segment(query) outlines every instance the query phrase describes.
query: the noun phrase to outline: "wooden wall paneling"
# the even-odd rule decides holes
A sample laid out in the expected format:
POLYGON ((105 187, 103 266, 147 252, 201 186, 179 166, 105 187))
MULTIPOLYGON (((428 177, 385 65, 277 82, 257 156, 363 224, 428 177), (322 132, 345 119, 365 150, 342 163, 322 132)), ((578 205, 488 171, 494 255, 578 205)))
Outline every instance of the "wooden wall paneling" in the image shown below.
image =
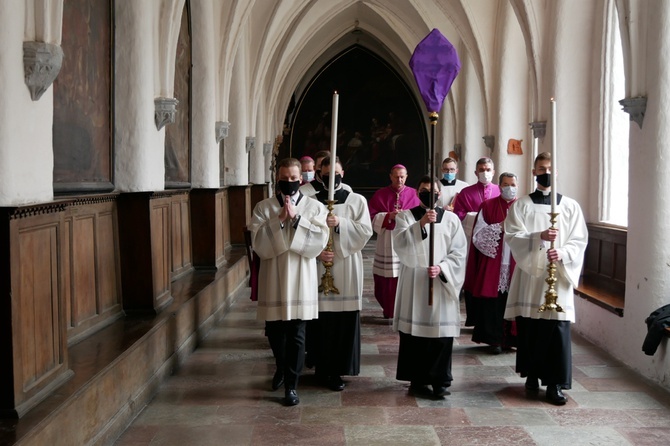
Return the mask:
POLYGON ((191 227, 189 205, 189 194, 186 192, 172 196, 171 206, 171 280, 175 280, 192 269, 191 238, 191 227))
POLYGON ((225 253, 231 246, 230 217, 229 194, 227 189, 217 192, 217 210, 216 214, 217 230, 219 234, 217 242, 217 259, 223 259, 220 261, 225 261, 225 253))
POLYGON ((73 233, 72 242, 72 258, 73 266, 72 270, 73 310, 73 321, 76 326, 95 317, 98 313, 98 307, 96 285, 95 230, 94 215, 88 214, 74 218, 72 226, 73 233))
POLYGON ((171 275, 171 200, 170 196, 151 200, 151 221, 150 226, 154 293, 154 308, 159 309, 168 304, 171 299, 170 291, 171 275))
POLYGON ((583 282, 587 285, 603 291, 603 292, 619 296, 623 299, 625 295, 626 255, 627 231, 624 229, 595 224, 588 224, 589 236, 589 241, 586 249, 583 282))
POLYGON ((120 248, 123 310, 131 312, 158 312, 172 300, 170 289, 170 237, 169 233, 170 219, 170 193, 138 192, 121 194, 118 199, 119 242, 120 248))
MULTIPOLYGON (((225 264, 225 254, 224 247, 227 236, 222 229, 225 223, 222 218, 223 210, 223 203, 222 196, 226 195, 226 191, 219 189, 193 189, 190 195, 191 222, 192 228, 192 250, 193 266, 197 269, 217 269, 225 264)), ((227 218, 227 206, 226 211, 227 218)))
POLYGON ((75 325, 73 312, 74 306, 72 301, 73 297, 72 282, 72 217, 67 215, 63 219, 63 225, 61 233, 61 245, 62 267, 63 293, 62 298, 64 309, 65 324, 69 332, 75 325))
POLYGON ((4 415, 21 416, 73 375, 67 361, 65 306, 63 300, 62 260, 60 247, 65 205, 60 203, 3 210, 2 267, 6 283, 2 288, 4 305, 2 314, 3 340, 0 352, 2 362, 0 386, 0 411, 4 415))
POLYGON ((251 195, 250 208, 252 212, 257 203, 263 200, 269 196, 269 189, 268 184, 256 184, 251 187, 251 195))
POLYGON ((100 311, 101 314, 111 311, 121 311, 120 276, 120 265, 118 243, 118 233, 117 224, 116 201, 112 201, 99 212, 97 216, 96 235, 96 257, 98 264, 98 287, 100 311))
POLYGON ((230 229, 230 244, 245 245, 244 232, 250 220, 251 208, 251 186, 229 186, 228 192, 229 207, 231 211, 229 215, 230 229))
POLYGON ((68 207, 65 219, 67 231, 64 235, 64 246, 66 239, 68 244, 63 254, 69 255, 64 262, 66 291, 69 313, 69 323, 68 342, 72 345, 94 332, 106 326, 123 315, 120 289, 120 261, 119 257, 116 202, 116 196, 110 195, 84 198, 77 200, 68 207))

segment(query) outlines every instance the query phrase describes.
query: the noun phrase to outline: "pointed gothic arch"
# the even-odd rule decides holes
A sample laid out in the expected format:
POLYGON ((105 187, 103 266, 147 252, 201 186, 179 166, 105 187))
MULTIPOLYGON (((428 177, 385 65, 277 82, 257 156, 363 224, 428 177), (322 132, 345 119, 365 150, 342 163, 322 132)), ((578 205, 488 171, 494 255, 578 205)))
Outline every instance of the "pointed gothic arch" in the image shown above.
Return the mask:
POLYGON ((412 90, 403 77, 383 58, 361 45, 352 45, 329 60, 309 82, 296 102, 295 111, 288 110, 286 116, 290 133, 280 152, 280 157, 314 155, 318 150, 330 148, 331 105, 333 91, 339 91, 338 144, 338 154, 343 164, 345 172, 345 182, 361 193, 367 194, 387 184, 389 171, 394 164, 401 163, 407 166, 411 179, 418 179, 428 171, 428 140, 425 115, 412 90))

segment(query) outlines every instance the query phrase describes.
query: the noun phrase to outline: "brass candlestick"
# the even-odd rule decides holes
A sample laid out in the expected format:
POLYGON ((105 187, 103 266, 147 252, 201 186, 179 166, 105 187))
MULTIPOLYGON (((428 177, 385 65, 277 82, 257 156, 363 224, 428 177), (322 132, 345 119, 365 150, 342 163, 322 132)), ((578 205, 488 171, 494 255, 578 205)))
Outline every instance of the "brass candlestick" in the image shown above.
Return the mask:
MULTIPOLYGON (((555 286, 557 281, 556 272, 557 267, 555 262, 549 262, 547 269, 548 276, 545 280, 549 287, 545 293, 545 303, 540 306, 537 312, 543 312, 546 310, 564 313, 564 311, 560 305, 556 303, 558 295, 555 286)), ((556 229, 555 224, 557 219, 558 213, 553 212, 548 215, 550 215, 551 229, 556 229)), ((554 249, 554 241, 552 240, 550 245, 550 249, 554 249)))
MULTIPOLYGON (((323 264, 325 268, 325 271, 321 279, 321 284, 319 287, 319 291, 327 295, 331 292, 335 294, 339 294, 339 290, 334 285, 334 280, 331 271, 333 264, 332 260, 328 262, 324 261, 323 264)), ((333 228, 329 227, 329 237, 328 242, 324 250, 329 252, 333 252, 333 228)), ((327 207, 329 211, 328 216, 332 216, 333 208, 336 200, 327 200, 327 207)))

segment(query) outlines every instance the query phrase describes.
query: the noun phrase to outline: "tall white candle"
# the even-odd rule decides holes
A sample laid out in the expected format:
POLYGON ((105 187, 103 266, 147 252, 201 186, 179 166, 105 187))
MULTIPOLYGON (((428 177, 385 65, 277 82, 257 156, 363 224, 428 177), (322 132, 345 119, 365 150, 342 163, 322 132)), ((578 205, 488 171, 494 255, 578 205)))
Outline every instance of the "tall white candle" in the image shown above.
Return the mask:
POLYGON ((550 101, 551 107, 551 117, 552 133, 550 153, 551 153, 551 212, 556 213, 557 197, 557 158, 557 136, 556 113, 556 101, 552 97, 550 101))
POLYGON ((339 99, 339 96, 336 90, 333 95, 332 110, 331 139, 330 169, 328 191, 328 198, 330 201, 334 200, 335 179, 336 171, 337 131, 339 99))

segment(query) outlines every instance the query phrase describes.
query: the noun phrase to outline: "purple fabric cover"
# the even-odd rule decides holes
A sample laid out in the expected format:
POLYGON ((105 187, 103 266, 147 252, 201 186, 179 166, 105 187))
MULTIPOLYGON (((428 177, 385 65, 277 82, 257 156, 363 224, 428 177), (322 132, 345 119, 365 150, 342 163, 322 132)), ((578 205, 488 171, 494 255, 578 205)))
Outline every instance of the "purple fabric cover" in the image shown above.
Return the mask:
POLYGON ((454 47, 439 30, 435 28, 417 45, 409 63, 428 112, 439 112, 453 82, 461 68, 460 60, 454 47))

